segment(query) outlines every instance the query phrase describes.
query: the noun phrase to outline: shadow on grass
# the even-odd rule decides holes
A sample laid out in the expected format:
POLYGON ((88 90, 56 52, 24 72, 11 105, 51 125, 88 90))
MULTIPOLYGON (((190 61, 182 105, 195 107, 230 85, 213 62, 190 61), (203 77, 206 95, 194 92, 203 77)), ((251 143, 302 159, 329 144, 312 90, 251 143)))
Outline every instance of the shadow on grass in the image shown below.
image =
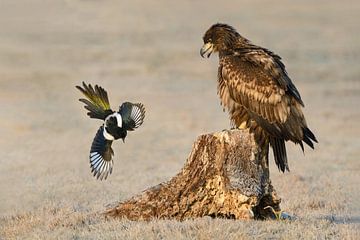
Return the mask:
POLYGON ((342 216, 330 215, 325 215, 327 216, 322 216, 317 219, 323 220, 327 220, 331 222, 331 223, 340 224, 360 224, 360 216, 345 216, 347 217, 342 216))

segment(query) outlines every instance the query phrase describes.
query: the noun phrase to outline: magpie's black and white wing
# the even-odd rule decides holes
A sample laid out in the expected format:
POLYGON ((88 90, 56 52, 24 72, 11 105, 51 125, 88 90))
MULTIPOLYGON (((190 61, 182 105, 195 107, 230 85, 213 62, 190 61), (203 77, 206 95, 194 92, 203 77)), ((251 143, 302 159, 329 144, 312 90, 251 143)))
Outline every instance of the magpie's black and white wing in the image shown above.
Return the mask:
POLYGON ((97 85, 93 88, 91 84, 86 85, 83 81, 83 87, 79 86, 75 87, 82 92, 87 99, 78 99, 86 105, 84 106, 89 112, 86 114, 91 118, 95 118, 105 120, 105 118, 109 115, 113 113, 113 112, 110 107, 108 96, 106 91, 101 87, 97 85))
POLYGON ((124 102, 120 107, 120 108, 119 112, 122 118, 122 125, 126 130, 133 131, 134 129, 139 127, 143 123, 145 116, 145 109, 142 103, 135 103, 135 104, 128 102, 124 102))
POLYGON ((108 140, 104 137, 104 128, 102 125, 97 132, 92 144, 90 152, 90 166, 92 170, 93 175, 98 179, 102 180, 103 178, 106 179, 108 175, 112 173, 113 163, 112 157, 114 153, 111 147, 112 141, 108 140))

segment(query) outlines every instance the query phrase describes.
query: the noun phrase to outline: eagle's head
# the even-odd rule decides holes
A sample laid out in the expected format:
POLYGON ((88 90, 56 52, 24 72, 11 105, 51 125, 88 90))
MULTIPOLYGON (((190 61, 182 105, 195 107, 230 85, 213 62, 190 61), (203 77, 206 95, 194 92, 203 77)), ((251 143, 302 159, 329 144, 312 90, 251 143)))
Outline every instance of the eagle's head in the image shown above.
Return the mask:
POLYGON ((226 24, 225 24, 218 23, 213 25, 208 29, 203 37, 204 44, 200 50, 200 54, 203 58, 205 55, 210 58, 211 53, 214 52, 225 52, 231 50, 237 42, 242 39, 242 38, 238 32, 232 27, 226 24))

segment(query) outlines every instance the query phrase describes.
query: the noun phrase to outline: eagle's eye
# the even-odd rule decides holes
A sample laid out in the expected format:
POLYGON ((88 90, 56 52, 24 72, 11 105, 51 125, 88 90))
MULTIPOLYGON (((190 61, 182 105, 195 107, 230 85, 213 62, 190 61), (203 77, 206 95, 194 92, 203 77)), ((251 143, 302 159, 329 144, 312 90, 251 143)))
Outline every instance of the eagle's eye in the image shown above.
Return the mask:
POLYGON ((212 38, 210 37, 205 35, 203 38, 204 43, 212 43, 212 38))

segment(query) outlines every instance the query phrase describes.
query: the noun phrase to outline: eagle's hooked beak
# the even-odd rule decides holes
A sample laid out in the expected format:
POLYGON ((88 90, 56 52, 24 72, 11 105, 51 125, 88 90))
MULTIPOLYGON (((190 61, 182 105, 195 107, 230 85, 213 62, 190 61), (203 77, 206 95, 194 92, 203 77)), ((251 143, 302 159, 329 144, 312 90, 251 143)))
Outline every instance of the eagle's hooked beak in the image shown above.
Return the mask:
POLYGON ((204 44, 200 50, 200 54, 204 59, 204 55, 207 54, 206 58, 207 57, 208 59, 213 51, 213 44, 209 42, 205 44, 204 44))

